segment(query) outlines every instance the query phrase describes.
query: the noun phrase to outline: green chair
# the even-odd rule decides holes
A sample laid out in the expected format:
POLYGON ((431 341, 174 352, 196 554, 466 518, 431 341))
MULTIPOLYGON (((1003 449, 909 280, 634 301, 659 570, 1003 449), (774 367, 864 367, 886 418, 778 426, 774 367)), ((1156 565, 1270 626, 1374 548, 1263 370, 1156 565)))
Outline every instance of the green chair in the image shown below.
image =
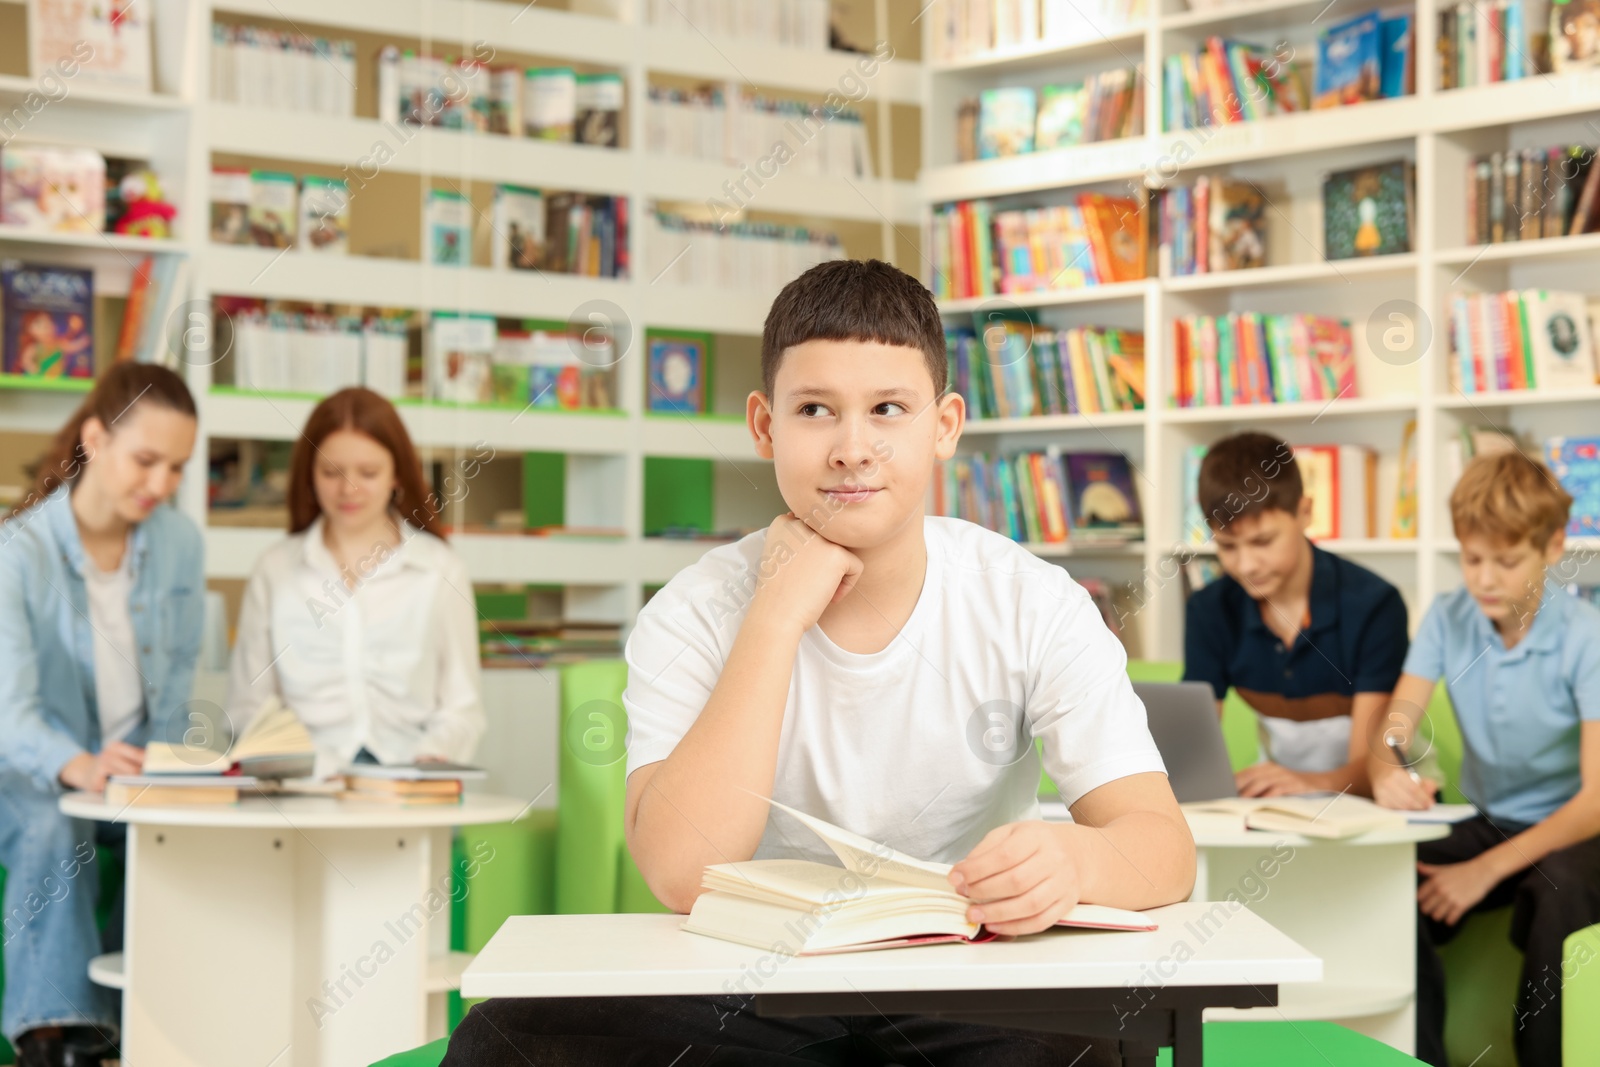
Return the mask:
POLYGON ((447 1049, 448 1037, 414 1049, 393 1055, 375 1063, 371 1067, 437 1067, 442 1061, 447 1049))

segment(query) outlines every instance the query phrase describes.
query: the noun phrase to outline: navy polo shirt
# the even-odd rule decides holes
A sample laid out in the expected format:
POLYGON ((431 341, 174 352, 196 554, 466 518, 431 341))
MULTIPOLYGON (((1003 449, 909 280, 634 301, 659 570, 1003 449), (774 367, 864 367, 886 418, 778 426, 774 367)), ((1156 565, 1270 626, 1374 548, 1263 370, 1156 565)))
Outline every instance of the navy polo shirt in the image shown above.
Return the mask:
POLYGON ((1257 714, 1264 758, 1299 771, 1327 771, 1343 765, 1349 760, 1350 711, 1355 693, 1391 693, 1399 678, 1408 648, 1406 608, 1397 589, 1375 573, 1312 545, 1313 568, 1309 600, 1310 620, 1289 648, 1263 622, 1259 605, 1236 580, 1225 575, 1189 597, 1186 607, 1184 680, 1207 681, 1220 701, 1231 686, 1257 714))

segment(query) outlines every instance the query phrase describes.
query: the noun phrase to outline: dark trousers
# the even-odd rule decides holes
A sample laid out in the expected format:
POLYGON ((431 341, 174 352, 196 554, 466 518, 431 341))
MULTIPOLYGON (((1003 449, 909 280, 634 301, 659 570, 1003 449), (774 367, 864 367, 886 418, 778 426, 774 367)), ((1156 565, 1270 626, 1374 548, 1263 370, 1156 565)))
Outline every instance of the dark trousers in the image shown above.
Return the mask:
POLYGON ((1019 1031, 908 1015, 825 1016, 769 1019, 756 1015, 753 996, 729 995, 600 998, 496 999, 474 1006, 453 1033, 442 1067, 700 1067, 800 1067, 807 1064, 960 1067, 1113 1067, 1121 1063, 1116 1041, 1019 1031))
MULTIPOLYGON (((1561 999, 1564 940, 1568 935, 1600 921, 1600 840, 1599 836, 1550 854, 1537 864, 1498 883, 1469 914, 1512 906, 1511 940, 1525 955, 1515 1006, 1514 1044, 1522 1067, 1553 1067, 1562 1063, 1561 999)), ((1435 947, 1451 940, 1459 929, 1418 914, 1417 1058, 1437 1067, 1446 1067, 1444 1043, 1445 985, 1443 966, 1435 947)), ((1454 825, 1448 838, 1418 844, 1418 860, 1432 865, 1469 861, 1527 827, 1493 822, 1483 815, 1454 825)))

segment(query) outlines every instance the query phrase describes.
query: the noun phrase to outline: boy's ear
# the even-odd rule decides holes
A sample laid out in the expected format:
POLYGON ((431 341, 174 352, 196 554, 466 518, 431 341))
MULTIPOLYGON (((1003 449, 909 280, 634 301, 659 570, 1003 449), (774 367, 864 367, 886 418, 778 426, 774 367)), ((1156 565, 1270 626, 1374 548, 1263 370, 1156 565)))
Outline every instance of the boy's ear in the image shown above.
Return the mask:
POLYGON ((1314 502, 1310 496, 1303 495, 1297 507, 1295 518, 1302 531, 1308 529, 1312 521, 1314 502))
POLYGON ((1550 538, 1543 553, 1544 559, 1547 566, 1557 564, 1563 559, 1566 548, 1566 528, 1558 528, 1550 538))
POLYGON ((758 390, 750 393, 747 398, 747 426, 751 433, 757 455, 763 459, 770 460, 774 459, 771 434, 772 422, 772 411, 770 399, 762 392, 758 390))
POLYGON ((937 414, 936 425, 935 456, 941 461, 948 461, 955 453, 965 421, 965 410, 964 399, 959 393, 951 390, 935 401, 937 414))

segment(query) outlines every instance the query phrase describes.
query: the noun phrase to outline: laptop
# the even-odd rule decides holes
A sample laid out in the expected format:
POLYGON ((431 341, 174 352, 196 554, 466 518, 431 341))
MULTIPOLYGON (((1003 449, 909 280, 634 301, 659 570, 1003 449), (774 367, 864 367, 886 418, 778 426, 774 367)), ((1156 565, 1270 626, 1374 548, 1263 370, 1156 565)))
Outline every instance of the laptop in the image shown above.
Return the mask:
POLYGON ((1166 766, 1171 787, 1179 803, 1215 800, 1238 795, 1213 691, 1206 682, 1182 682, 1178 683, 1134 683, 1133 687, 1146 709, 1149 730, 1166 766))

